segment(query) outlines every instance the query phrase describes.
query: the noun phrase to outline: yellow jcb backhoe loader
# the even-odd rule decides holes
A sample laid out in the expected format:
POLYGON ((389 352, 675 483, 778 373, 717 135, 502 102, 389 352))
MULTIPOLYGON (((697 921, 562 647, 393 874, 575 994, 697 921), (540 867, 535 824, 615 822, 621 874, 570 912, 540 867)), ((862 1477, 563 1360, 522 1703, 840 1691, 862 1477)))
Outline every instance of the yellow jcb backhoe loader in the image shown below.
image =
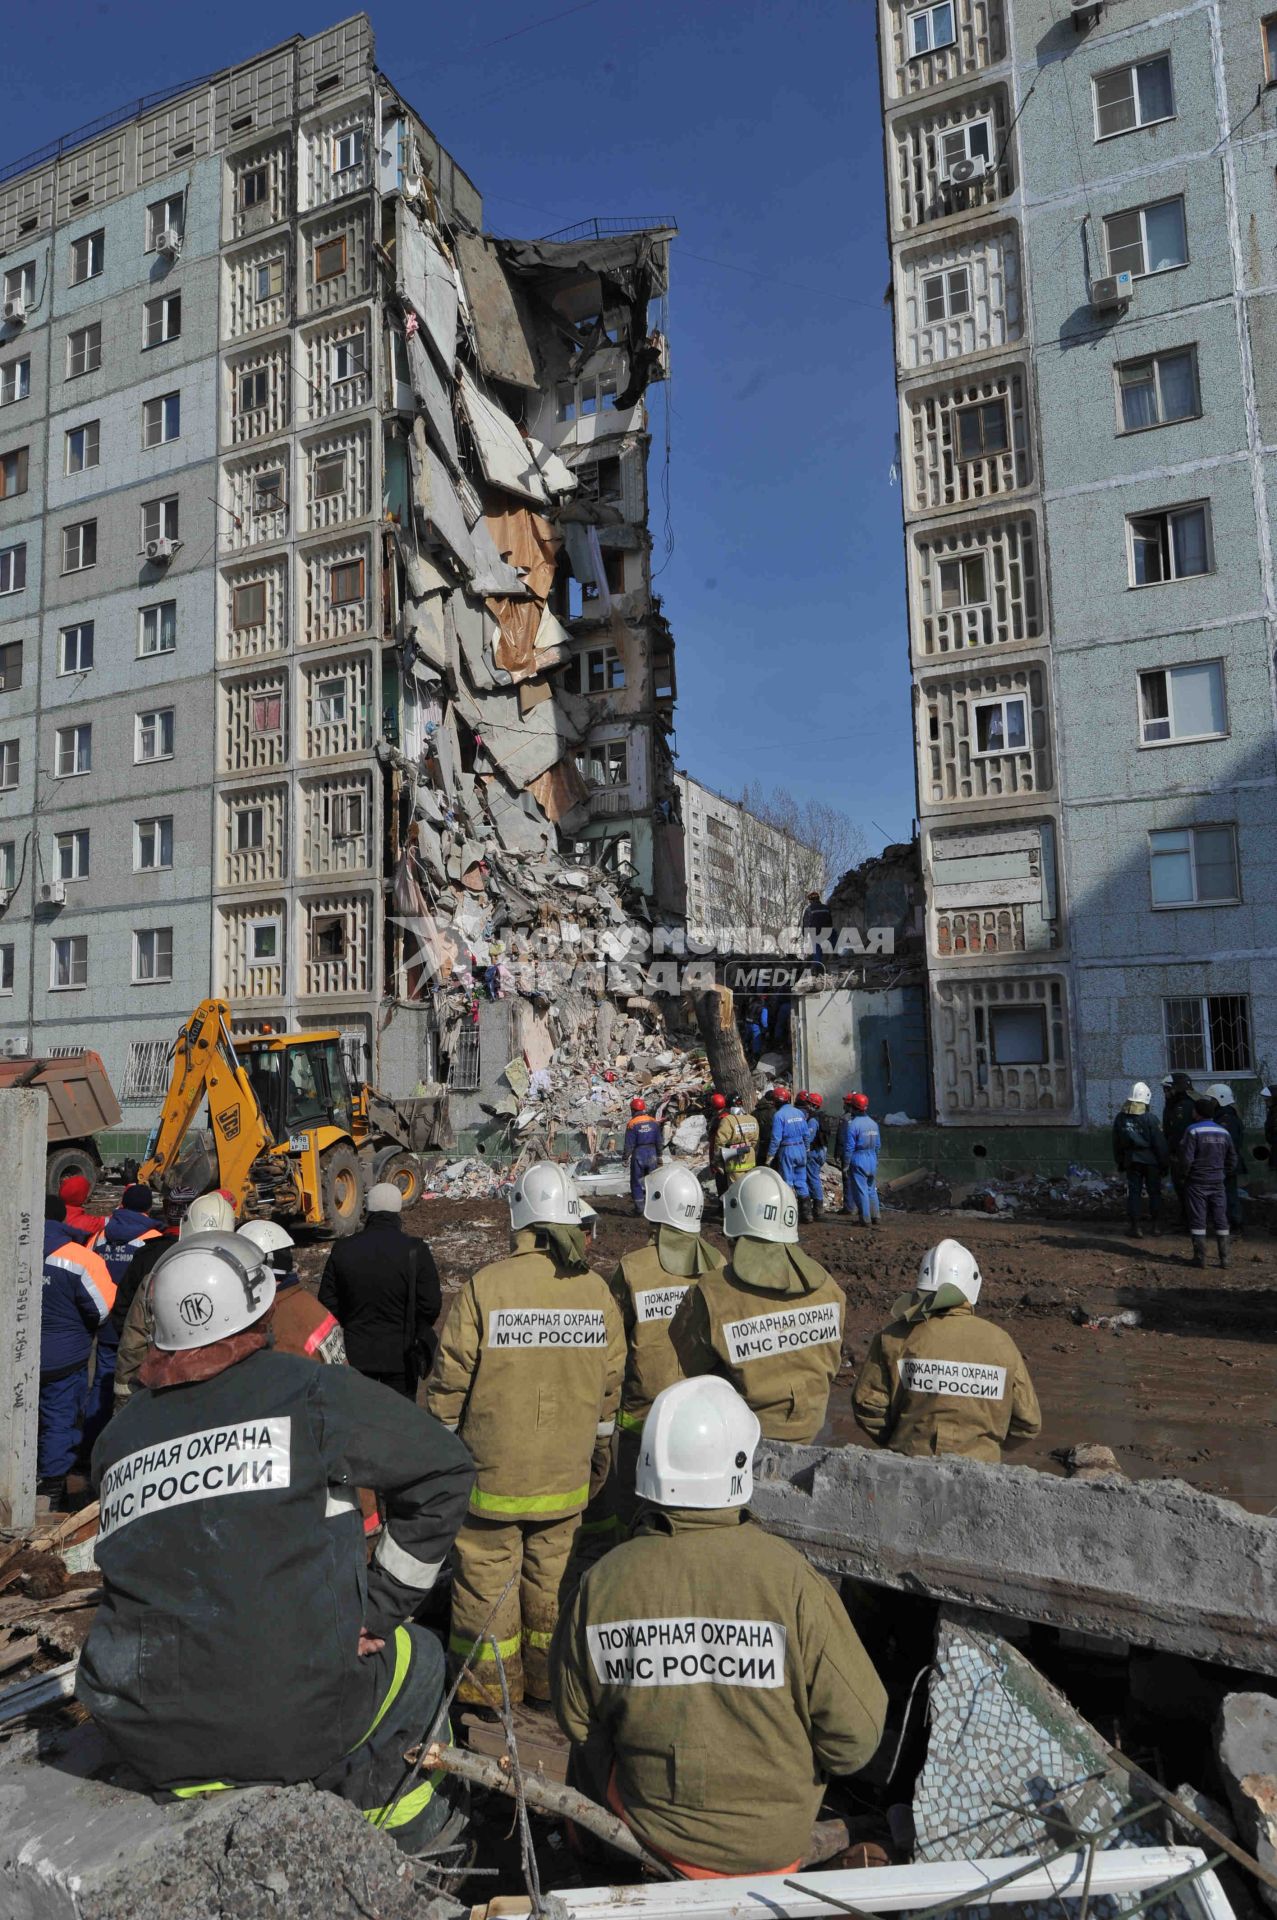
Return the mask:
POLYGON ((212 999, 202 1002, 178 1034, 169 1088, 138 1179, 225 1188, 243 1219, 268 1214, 327 1228, 340 1237, 353 1232, 362 1221, 367 1187, 379 1180, 395 1183, 409 1206, 423 1190, 420 1164, 396 1128, 395 1108, 364 1087, 350 1088, 337 1030, 253 1037, 234 1043, 227 1003, 212 999), (187 1140, 200 1106, 206 1100, 211 1140, 187 1140))

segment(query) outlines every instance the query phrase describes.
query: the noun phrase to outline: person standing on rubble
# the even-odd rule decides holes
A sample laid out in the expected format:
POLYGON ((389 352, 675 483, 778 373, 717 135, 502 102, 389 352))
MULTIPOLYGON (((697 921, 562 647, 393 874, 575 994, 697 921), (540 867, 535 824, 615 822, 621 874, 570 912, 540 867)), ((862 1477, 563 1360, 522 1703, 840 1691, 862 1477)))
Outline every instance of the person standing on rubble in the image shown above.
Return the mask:
POLYGON ((639 1096, 631 1101, 631 1117, 627 1126, 623 1150, 623 1160, 628 1165, 631 1197, 635 1214, 641 1215, 644 1209, 646 1176, 660 1164, 663 1141, 661 1123, 649 1113, 645 1101, 639 1096))
POLYGON ((836 1592, 794 1547, 757 1527, 748 1510, 760 1422, 727 1382, 713 1378, 673 1383, 657 1396, 644 1426, 636 1486, 642 1505, 634 1535, 588 1572, 559 1622, 550 1652, 555 1715, 572 1745, 569 1782, 612 1809, 649 1849, 690 1880, 793 1872, 802 1863, 829 1777, 853 1775, 866 1766, 883 1738, 887 1695, 836 1592))
POLYGON ((363 1373, 414 1400, 420 1380, 428 1374, 436 1347, 435 1327, 442 1310, 441 1283, 429 1244, 405 1232, 401 1221, 403 1194, 392 1182, 378 1182, 368 1190, 366 1224, 360 1232, 333 1243, 318 1290, 318 1301, 342 1326, 349 1363, 363 1373))
POLYGON ((430 1727, 443 1703, 446 1662, 434 1636, 407 1622, 433 1588, 465 1511, 474 1468, 465 1447, 425 1412, 354 1371, 270 1350, 275 1278, 253 1240, 215 1231, 189 1235, 167 1250, 150 1275, 155 1337, 140 1371, 140 1390, 98 1441, 92 1465, 101 1514, 96 1554, 105 1592, 80 1660, 76 1693, 118 1754, 147 1785, 186 1798, 239 1785, 310 1782, 351 1802, 404 1850, 419 1855, 452 1843, 464 1827, 465 1796, 446 1775, 406 1780, 404 1748, 430 1727), (388 1523, 369 1565, 355 1485, 374 1486, 385 1500, 388 1523))
POLYGON ((705 1197, 699 1181, 689 1168, 673 1163, 648 1176, 644 1215, 656 1230, 647 1246, 624 1255, 609 1283, 623 1322, 627 1347, 626 1367, 617 1419, 617 1437, 614 1451, 615 1511, 622 1524, 627 1527, 635 1511, 635 1471, 643 1424, 658 1393, 680 1376, 679 1363, 670 1339, 670 1323, 694 1280, 725 1265, 722 1253, 700 1234, 705 1197))
POLYGON ((890 1325, 874 1337, 853 1389, 852 1408, 860 1427, 884 1449, 912 1456, 956 1455, 998 1463, 1004 1446, 1031 1439, 1041 1430, 1041 1412, 1027 1367, 1010 1335, 974 1313, 983 1280, 973 1255, 958 1242, 945 1238, 922 1257, 915 1291, 896 1300, 890 1325))
POLYGON ((430 1412, 462 1436, 476 1460, 477 1479, 457 1542, 450 1647, 455 1657, 474 1662, 457 1696, 464 1702, 496 1709, 502 1699, 492 1640, 503 1663, 512 1701, 549 1699, 547 1655, 568 1564, 586 1506, 607 1480, 626 1357, 624 1326, 608 1285, 588 1264, 579 1197, 570 1176, 556 1163, 543 1161, 524 1170, 510 1196, 513 1255, 482 1268, 465 1284, 447 1320, 427 1398, 430 1412))
POLYGON ((1188 1221, 1183 1180, 1179 1172, 1178 1157, 1184 1134, 1195 1118, 1193 1084, 1189 1074, 1176 1070, 1163 1078, 1164 1100, 1162 1128, 1170 1158, 1171 1179, 1179 1205, 1181 1230, 1188 1231, 1188 1221))
POLYGON ((869 1100, 863 1092, 855 1091, 844 1095, 844 1116, 839 1126, 834 1159, 842 1171, 844 1195, 843 1212, 857 1217, 863 1227, 878 1226, 880 1219, 880 1203, 877 1185, 877 1169, 881 1146, 881 1136, 877 1125, 868 1114, 869 1100))
POLYGON ((845 1303, 841 1290, 823 1267, 798 1247, 798 1202, 795 1194, 772 1168, 758 1168, 733 1185, 724 1201, 724 1232, 734 1242, 730 1263, 723 1269, 703 1274, 689 1289, 671 1324, 670 1337, 684 1375, 692 1377, 715 1373, 727 1379, 759 1417, 764 1437, 800 1444, 813 1442, 825 1420, 831 1386, 841 1363, 845 1303))
POLYGON ((1220 1119, 1218 1101, 1208 1095, 1195 1101, 1195 1120, 1185 1133, 1180 1146, 1179 1165, 1184 1181, 1194 1268, 1205 1268, 1205 1238, 1209 1229, 1215 1233, 1219 1266, 1228 1266, 1230 1233, 1227 1203, 1227 1180, 1236 1177, 1238 1159, 1231 1135, 1220 1119))
POLYGON ((1151 1231, 1155 1237, 1159 1231, 1162 1177, 1169 1164, 1168 1143, 1150 1108, 1153 1094, 1146 1083, 1139 1081, 1132 1085, 1128 1099, 1119 1110, 1113 1122, 1112 1139, 1115 1166, 1127 1179, 1127 1233, 1134 1237, 1141 1237, 1141 1193, 1147 1190, 1151 1231))

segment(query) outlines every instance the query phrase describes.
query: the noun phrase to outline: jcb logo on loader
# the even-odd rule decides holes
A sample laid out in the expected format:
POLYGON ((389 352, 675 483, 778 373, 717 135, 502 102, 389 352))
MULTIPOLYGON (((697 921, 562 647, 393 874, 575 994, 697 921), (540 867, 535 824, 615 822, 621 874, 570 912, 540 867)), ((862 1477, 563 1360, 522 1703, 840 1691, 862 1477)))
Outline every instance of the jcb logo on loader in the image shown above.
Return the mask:
POLYGON ((229 1106, 216 1116, 216 1122, 219 1129, 227 1140, 234 1140, 239 1134, 241 1122, 241 1113, 238 1107, 229 1106))

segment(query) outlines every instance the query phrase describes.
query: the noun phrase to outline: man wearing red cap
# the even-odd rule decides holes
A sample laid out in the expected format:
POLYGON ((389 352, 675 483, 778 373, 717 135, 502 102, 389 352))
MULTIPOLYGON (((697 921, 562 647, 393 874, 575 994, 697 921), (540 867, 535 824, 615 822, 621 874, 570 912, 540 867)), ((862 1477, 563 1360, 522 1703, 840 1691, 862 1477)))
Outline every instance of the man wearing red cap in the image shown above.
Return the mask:
POLYGON ((662 1124, 649 1114, 643 1099, 636 1097, 631 1102, 631 1117, 626 1130, 623 1157, 629 1168, 630 1188, 635 1215, 643 1215, 646 1196, 645 1179, 660 1163, 662 1144, 662 1124))
POLYGON ((868 1113, 868 1097, 857 1091, 844 1096, 844 1117, 839 1128, 835 1151, 835 1162, 842 1169, 844 1192, 843 1213, 857 1215, 862 1226, 877 1226, 880 1218, 880 1205, 876 1179, 881 1140, 879 1129, 868 1113))
POLYGON ((107 1216, 89 1213, 84 1210, 92 1189, 92 1182, 83 1174, 70 1174, 60 1182, 59 1195, 66 1207, 66 1224, 71 1236, 90 1246, 106 1225, 107 1216))

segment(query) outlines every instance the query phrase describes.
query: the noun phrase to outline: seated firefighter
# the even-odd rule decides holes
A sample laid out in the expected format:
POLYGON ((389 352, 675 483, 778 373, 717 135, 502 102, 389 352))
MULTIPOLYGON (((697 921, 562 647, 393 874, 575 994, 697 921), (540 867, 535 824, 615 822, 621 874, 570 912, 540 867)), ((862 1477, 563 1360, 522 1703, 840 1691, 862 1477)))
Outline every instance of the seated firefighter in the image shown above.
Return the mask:
POLYGON ((259 1248, 242 1235, 206 1231, 183 1239, 157 1263, 150 1280, 155 1333, 134 1394, 97 1442, 92 1471, 102 1507, 97 1555, 105 1593, 80 1661, 76 1694, 126 1763, 147 1783, 184 1797, 226 1786, 309 1781, 351 1802, 414 1854, 452 1844, 464 1822, 464 1799, 447 1776, 418 1777, 394 1804, 407 1775, 403 1755, 443 1705, 444 1657, 434 1637, 405 1622, 434 1584, 465 1511, 474 1470, 465 1447, 425 1412, 352 1370, 270 1350, 275 1279, 259 1248), (360 1482, 383 1494, 388 1524, 370 1567, 355 1491, 360 1482))
POLYGON ((1005 1444, 1034 1438, 1042 1424, 1037 1398, 1025 1363, 1010 1335, 974 1314, 983 1280, 972 1254, 958 1242, 945 1238, 922 1257, 916 1291, 895 1301, 890 1325, 875 1336, 853 1389, 852 1408, 861 1427, 884 1448, 908 1455, 957 1455, 997 1463, 1005 1444))
POLYGON ((726 1381, 710 1378, 675 1383, 658 1394, 644 1428, 637 1480, 642 1506, 634 1534, 588 1571, 558 1624, 550 1654, 556 1718, 573 1744, 570 1780, 623 1818, 648 1849, 695 1878, 794 1871, 803 1858, 829 1776, 855 1774, 870 1761, 881 1739, 886 1708, 885 1692, 835 1591, 795 1548, 755 1526, 748 1511, 759 1421, 726 1381))

